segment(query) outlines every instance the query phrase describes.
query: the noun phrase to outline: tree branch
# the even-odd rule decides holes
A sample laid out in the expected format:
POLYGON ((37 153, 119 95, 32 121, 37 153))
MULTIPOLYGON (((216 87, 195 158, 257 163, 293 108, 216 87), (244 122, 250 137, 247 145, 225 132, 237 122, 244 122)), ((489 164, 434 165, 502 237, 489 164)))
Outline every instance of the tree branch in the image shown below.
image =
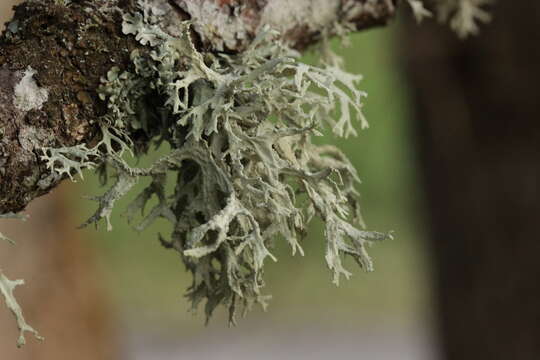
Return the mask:
MULTIPOLYGON (((41 159, 44 148, 86 144, 90 147, 101 139, 96 121, 107 113, 107 104, 98 98, 99 81, 114 65, 123 70, 131 67, 130 55, 133 50, 148 51, 140 46, 133 37, 122 34, 122 13, 134 10, 135 0, 73 0, 61 6, 57 0, 29 0, 16 8, 15 15, 0 39, 0 213, 22 211, 31 200, 50 191, 61 181, 62 177, 50 171, 41 159)), ((172 35, 179 31, 179 22, 191 19, 198 47, 204 51, 234 53, 244 50, 263 26, 268 25, 280 31, 283 41, 300 51, 320 39, 323 33, 333 35, 340 27, 347 26, 359 30, 386 24, 395 12, 396 0, 152 0, 147 5, 159 18, 160 26, 172 35)), ((130 136, 136 144, 143 146, 149 140, 135 130, 130 136)))

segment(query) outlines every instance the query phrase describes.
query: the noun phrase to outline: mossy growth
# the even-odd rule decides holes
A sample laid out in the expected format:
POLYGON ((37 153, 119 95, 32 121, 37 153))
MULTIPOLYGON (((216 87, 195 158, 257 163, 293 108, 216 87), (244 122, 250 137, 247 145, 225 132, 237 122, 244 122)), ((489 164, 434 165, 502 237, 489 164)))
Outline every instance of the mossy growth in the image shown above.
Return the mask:
POLYGON ((337 137, 357 134, 353 122, 359 120, 360 127, 368 127, 360 109, 364 93, 355 88, 361 77, 343 72, 335 55, 327 55, 319 67, 299 62, 297 53, 280 42, 272 30, 264 29, 245 52, 236 55, 203 53, 196 49, 190 35, 190 22, 183 23, 180 36, 174 37, 161 30, 150 7, 140 7, 139 12, 124 15, 123 33, 136 38, 148 51, 135 50, 131 55, 133 70, 128 72, 113 67, 102 81, 100 95, 108 104, 108 114, 99 121, 104 135, 99 144, 90 149, 85 146, 44 150, 43 158, 54 171, 71 176, 85 168, 97 166, 101 174, 113 169, 116 180, 110 189, 97 199, 99 208, 84 226, 104 219, 111 230, 110 216, 116 201, 125 194, 144 176, 153 180, 126 209, 130 222, 141 212, 144 216, 137 228, 142 229, 160 217, 169 220, 174 227, 169 239, 159 236, 163 246, 177 250, 194 280, 186 293, 195 308, 204 300, 207 319, 219 305, 227 306, 232 324, 238 309, 245 312, 255 304, 266 306, 268 297, 262 293, 264 263, 269 259, 276 260, 269 250, 274 241, 288 241, 293 253, 303 254, 301 243, 306 236, 307 225, 315 215, 325 223, 326 262, 333 274, 333 280, 337 285, 341 276, 349 277, 350 273, 343 265, 343 256, 351 256, 365 271, 372 271, 373 265, 365 247, 372 242, 387 239, 391 235, 363 230, 355 184, 359 183, 356 171, 339 148, 330 145, 316 146, 311 140, 323 126, 329 126, 337 137), (148 168, 132 168, 122 158, 127 151, 138 157, 143 151, 126 135, 139 131, 157 143, 168 142, 172 151, 148 168), (167 194, 166 183, 172 173, 175 177, 174 192, 167 194), (158 204, 145 213, 145 205, 154 197, 158 204))

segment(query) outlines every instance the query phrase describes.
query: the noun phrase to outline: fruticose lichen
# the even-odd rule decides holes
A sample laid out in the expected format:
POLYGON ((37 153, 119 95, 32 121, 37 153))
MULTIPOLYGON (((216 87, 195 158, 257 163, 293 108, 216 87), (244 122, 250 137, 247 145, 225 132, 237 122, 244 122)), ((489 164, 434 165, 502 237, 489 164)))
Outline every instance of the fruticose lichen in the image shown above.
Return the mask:
POLYGON ((483 8, 493 2, 493 0, 434 0, 430 2, 425 0, 407 0, 417 21, 420 22, 425 18, 432 17, 432 12, 426 8, 425 3, 429 3, 431 8, 441 23, 449 23, 450 27, 462 38, 477 34, 479 29, 479 23, 486 23, 490 21, 492 16, 483 8))
POLYGON ((26 331, 32 334, 39 340, 43 340, 36 330, 26 323, 21 308, 18 303, 14 296, 13 292, 16 286, 25 284, 23 280, 17 280, 13 281, 8 279, 0 269, 0 293, 4 296, 5 302, 8 308, 12 312, 16 319, 19 330, 19 337, 17 341, 17 346, 19 347, 23 346, 26 342, 25 335, 26 331))
MULTIPOLYGON (((23 315, 22 310, 17 301, 13 293, 15 287, 24 284, 24 280, 17 280, 13 281, 8 279, 3 273, 0 268, 0 292, 3 296, 7 307, 13 314, 16 320, 19 331, 19 337, 17 342, 17 346, 20 347, 26 343, 25 333, 28 332, 34 335, 39 341, 44 339, 39 335, 37 331, 27 324, 23 315)), ((24 220, 26 218, 19 215, 13 214, 0 214, 0 219, 20 219, 24 220)), ((14 245, 14 242, 0 233, 0 241, 6 241, 14 245)))
POLYGON ((494 0, 441 0, 437 5, 438 18, 442 22, 448 22, 453 30, 456 31, 459 36, 463 38, 469 35, 478 33, 479 28, 477 23, 486 23, 491 20, 491 16, 483 7, 492 3, 494 0))
POLYGON ((43 158, 57 173, 71 176, 85 168, 97 166, 102 175, 107 168, 115 172, 116 182, 103 196, 97 197, 98 210, 84 225, 105 219, 111 229, 110 216, 116 201, 125 194, 144 176, 153 180, 127 209, 128 219, 133 220, 139 211, 144 215, 137 229, 143 229, 159 217, 169 220, 174 227, 169 239, 160 238, 163 245, 178 251, 193 279, 187 295, 195 308, 206 299, 205 311, 208 319, 218 305, 228 306, 231 324, 239 308, 246 310, 256 303, 265 306, 268 298, 262 294, 264 261, 275 258, 269 250, 274 242, 283 239, 289 243, 293 253, 303 254, 301 243, 312 217, 319 216, 325 224, 326 262, 337 285, 342 274, 347 278, 352 274, 343 267, 343 256, 351 256, 366 272, 373 269, 372 261, 366 251, 368 243, 389 238, 389 234, 361 230, 362 223, 355 185, 358 181, 356 170, 338 148, 329 145, 317 146, 311 142, 322 127, 329 126, 336 136, 356 135, 353 123, 358 118, 362 127, 368 127, 361 110, 364 93, 355 88, 361 77, 343 72, 336 57, 328 57, 321 67, 299 63, 297 53, 278 41, 277 34, 268 28, 263 29, 247 50, 237 55, 204 53, 197 50, 190 36, 190 22, 183 23, 180 36, 174 37, 162 31, 150 7, 141 7, 140 11, 124 16, 123 33, 136 38, 147 49, 134 51, 131 55, 133 67, 130 71, 113 67, 102 81, 100 92, 102 99, 107 101, 109 113, 99 121, 103 132, 102 142, 90 149, 85 146, 44 150, 43 158), (172 151, 148 168, 131 168, 121 157, 127 150, 139 156, 143 151, 125 135, 137 131, 158 143, 169 142, 172 151), (167 193, 166 185, 169 173, 176 176, 173 193, 167 193), (154 197, 158 204, 145 213, 145 205, 154 197))

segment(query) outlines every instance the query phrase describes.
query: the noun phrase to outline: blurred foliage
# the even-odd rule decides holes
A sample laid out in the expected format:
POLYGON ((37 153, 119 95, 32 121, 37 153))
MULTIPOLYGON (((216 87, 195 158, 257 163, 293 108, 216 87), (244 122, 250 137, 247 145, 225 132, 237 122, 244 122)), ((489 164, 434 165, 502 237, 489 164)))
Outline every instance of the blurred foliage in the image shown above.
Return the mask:
MULTIPOLYGON (((369 319, 410 321, 429 314, 426 310, 429 306, 426 285, 426 260, 422 243, 421 214, 412 136, 407 120, 408 111, 405 90, 399 75, 392 49, 393 34, 391 29, 364 32, 351 36, 351 47, 341 48, 337 40, 333 45, 345 58, 346 69, 353 73, 363 74, 365 78, 360 87, 370 95, 363 110, 371 126, 368 130, 358 131, 360 136, 337 140, 329 136, 319 141, 338 144, 354 163, 363 182, 359 189, 362 196, 363 214, 369 229, 381 231, 394 230, 396 240, 377 244, 370 252, 375 261, 375 272, 366 274, 351 264, 345 264, 355 271, 353 277, 336 288, 324 260, 325 245, 321 224, 315 224, 303 245, 306 255, 302 260, 298 254, 293 257, 285 243, 273 251, 279 262, 268 261, 265 291, 273 295, 268 312, 252 314, 250 321, 287 321, 293 323, 305 321, 331 321, 357 323, 369 319)), ((163 221, 138 234, 120 219, 121 212, 138 191, 133 191, 120 201, 112 218, 114 230, 108 233, 103 226, 96 232, 91 229, 82 230, 88 238, 92 238, 99 253, 102 275, 106 278, 120 317, 131 323, 188 329, 192 332, 203 329, 203 314, 194 317, 187 311, 190 307, 182 293, 191 280, 177 253, 162 247, 154 234, 160 232, 166 234, 172 229, 163 221)), ((88 180, 80 183, 78 194, 93 195, 102 193, 96 177, 88 175, 88 180)), ((95 210, 95 203, 77 199, 81 221, 95 210)), ((214 318, 210 326, 224 327, 226 323, 224 311, 214 318)), ((309 63, 315 59, 317 53, 308 53, 304 60, 309 63)), ((159 156, 160 150, 151 157, 159 156)))

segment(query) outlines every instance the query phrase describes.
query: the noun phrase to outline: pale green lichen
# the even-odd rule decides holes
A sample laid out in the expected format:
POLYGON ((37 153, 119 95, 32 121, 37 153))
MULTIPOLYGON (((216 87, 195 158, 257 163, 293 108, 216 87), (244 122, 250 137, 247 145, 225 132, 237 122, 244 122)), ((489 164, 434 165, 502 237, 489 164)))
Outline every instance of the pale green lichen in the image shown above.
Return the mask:
POLYGON ((97 149, 89 149, 83 144, 67 148, 47 148, 43 149, 44 154, 41 158, 49 169, 54 169, 57 174, 61 176, 68 175, 72 181, 74 173, 79 174, 82 179, 83 177, 82 169, 91 169, 95 167, 95 163, 91 159, 91 158, 99 155, 97 149))
MULTIPOLYGON (((486 23, 491 20, 491 16, 484 8, 493 2, 493 0, 435 0, 430 3, 431 7, 436 14, 439 21, 443 23, 448 23, 453 30, 462 38, 477 34, 479 30, 479 23, 486 23)), ((420 22, 424 19, 433 16, 432 12, 426 8, 424 3, 429 3, 424 0, 407 0, 417 21, 420 22)))
MULTIPOLYGON (((3 296, 7 307, 13 314, 16 320, 19 331, 19 337, 17 342, 17 346, 20 347, 26 343, 25 334, 27 332, 33 334, 37 340, 43 340, 36 330, 29 325, 27 323, 23 315, 22 310, 13 293, 16 286, 25 284, 23 280, 17 280, 13 281, 8 279, 3 273, 0 268, 0 292, 3 296)), ((0 219, 15 219, 26 220, 26 216, 16 214, 8 213, 6 214, 0 214, 0 219)), ((5 240, 13 245, 14 242, 0 233, 0 241, 5 240)))
POLYGON ((437 5, 438 17, 441 22, 448 22, 453 30, 462 38, 478 33, 479 29, 479 23, 488 23, 491 19, 491 15, 483 8, 493 2, 492 0, 441 0, 437 5))
POLYGON ((343 265, 343 256, 350 255, 367 271, 374 269, 366 249, 369 243, 385 239, 391 235, 358 230, 362 223, 354 185, 359 182, 356 170, 337 147, 313 145, 311 137, 320 135, 319 129, 328 125, 336 136, 356 135, 353 121, 358 120, 361 127, 368 127, 361 110, 364 93, 355 88, 361 77, 344 72, 334 56, 320 67, 299 63, 297 53, 280 43, 272 30, 264 28, 246 51, 236 55, 202 53, 196 49, 190 37, 190 22, 184 22, 178 38, 161 31, 150 8, 124 15, 123 31, 148 47, 147 51, 136 50, 132 54, 133 69, 129 71, 113 67, 104 79, 100 91, 102 98, 108 102, 109 113, 101 120, 105 139, 95 148, 78 147, 46 150, 44 156, 51 168, 69 176, 102 161, 115 171, 117 179, 112 188, 96 199, 99 203, 98 210, 84 225, 96 223, 104 217, 110 230, 110 217, 115 201, 128 192, 141 177, 151 177, 152 181, 128 208, 128 218, 131 222, 152 197, 159 201, 136 226, 140 231, 158 218, 169 219, 174 229, 169 239, 160 238, 164 245, 177 250, 194 279, 187 293, 195 309, 202 300, 206 300, 205 311, 208 318, 219 304, 228 306, 232 323, 238 308, 249 309, 255 302, 265 306, 268 296, 262 295, 264 262, 268 258, 276 260, 269 250, 280 237, 289 243, 293 253, 304 254, 300 243, 306 235, 307 225, 315 215, 325 222, 326 260, 337 285, 342 274, 348 278, 350 273, 343 265), (129 167, 121 156, 122 149, 133 149, 136 155, 141 151, 124 135, 137 130, 157 142, 167 141, 173 150, 146 169, 129 167), (167 174, 176 174, 174 193, 166 193, 167 174), (106 146, 112 133, 117 134, 114 141, 121 146, 106 146))
POLYGON ((19 347, 23 346, 26 342, 25 335, 26 332, 33 334, 36 339, 42 341, 43 339, 36 330, 27 324, 23 315, 21 308, 13 294, 15 287, 24 284, 24 280, 17 280, 13 281, 8 279, 0 269, 0 292, 3 296, 8 309, 12 312, 16 319, 19 330, 19 337, 17 341, 17 346, 19 347))
POLYGON ((423 21, 426 18, 432 17, 433 16, 431 12, 427 9, 426 8, 422 0, 407 0, 407 2, 411 8, 412 11, 414 16, 419 23, 423 21))

